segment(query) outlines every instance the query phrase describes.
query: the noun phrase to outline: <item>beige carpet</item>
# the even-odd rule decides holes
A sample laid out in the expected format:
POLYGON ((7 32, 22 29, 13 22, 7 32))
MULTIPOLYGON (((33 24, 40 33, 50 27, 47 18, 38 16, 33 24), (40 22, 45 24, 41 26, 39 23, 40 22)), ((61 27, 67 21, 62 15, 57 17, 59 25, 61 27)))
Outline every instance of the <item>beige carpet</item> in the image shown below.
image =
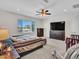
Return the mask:
POLYGON ((44 47, 32 52, 33 53, 28 54, 21 58, 22 59, 53 59, 52 56, 52 52, 54 48, 60 55, 61 53, 62 57, 65 53, 65 45, 64 41, 57 40, 53 39, 47 39, 47 43, 44 47))

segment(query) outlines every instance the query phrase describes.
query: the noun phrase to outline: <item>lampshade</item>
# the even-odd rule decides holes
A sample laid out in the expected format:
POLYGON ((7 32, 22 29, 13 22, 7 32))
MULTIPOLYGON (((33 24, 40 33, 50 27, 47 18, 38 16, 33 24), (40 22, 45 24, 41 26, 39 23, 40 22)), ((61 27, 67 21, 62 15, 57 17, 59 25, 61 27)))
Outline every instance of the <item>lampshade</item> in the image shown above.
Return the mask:
POLYGON ((9 34, 7 29, 0 29, 0 41, 5 40, 8 38, 9 34))

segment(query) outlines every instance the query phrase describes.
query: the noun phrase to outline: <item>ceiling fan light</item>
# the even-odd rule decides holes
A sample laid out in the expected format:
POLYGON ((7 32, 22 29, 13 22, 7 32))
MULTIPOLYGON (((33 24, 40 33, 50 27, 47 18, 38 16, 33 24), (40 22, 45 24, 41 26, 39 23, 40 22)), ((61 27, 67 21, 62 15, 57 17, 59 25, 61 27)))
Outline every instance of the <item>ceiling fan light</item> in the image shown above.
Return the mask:
POLYGON ((42 16, 46 16, 46 14, 39 14, 42 16))

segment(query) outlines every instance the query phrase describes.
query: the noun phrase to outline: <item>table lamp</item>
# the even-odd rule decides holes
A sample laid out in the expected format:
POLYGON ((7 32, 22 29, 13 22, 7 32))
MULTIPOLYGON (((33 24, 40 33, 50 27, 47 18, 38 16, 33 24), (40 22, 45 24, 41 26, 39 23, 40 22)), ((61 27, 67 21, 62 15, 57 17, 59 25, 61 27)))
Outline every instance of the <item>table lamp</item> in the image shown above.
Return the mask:
POLYGON ((3 28, 0 28, 0 54, 1 56, 4 52, 5 43, 4 42, 8 37, 9 34, 7 29, 3 28))
POLYGON ((8 30, 4 28, 2 29, 1 27, 0 32, 0 41, 3 41, 7 39, 9 35, 8 30))

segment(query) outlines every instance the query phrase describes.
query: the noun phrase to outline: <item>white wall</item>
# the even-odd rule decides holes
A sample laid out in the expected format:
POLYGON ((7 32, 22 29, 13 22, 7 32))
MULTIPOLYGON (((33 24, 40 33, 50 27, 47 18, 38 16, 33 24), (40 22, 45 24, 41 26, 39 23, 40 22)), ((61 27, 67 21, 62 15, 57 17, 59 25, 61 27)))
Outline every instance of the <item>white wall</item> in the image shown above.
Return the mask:
POLYGON ((74 34, 78 34, 79 36, 79 15, 76 15, 72 17, 71 26, 72 32, 70 33, 74 34))
POLYGON ((25 16, 19 15, 17 14, 4 11, 0 11, 0 26, 4 26, 9 29, 10 34, 21 34, 18 32, 17 25, 18 25, 17 22, 18 19, 24 19, 29 20, 29 19, 34 21, 35 23, 35 31, 33 32, 36 36, 37 32, 36 34, 36 28, 41 26, 40 23, 41 23, 40 19, 37 19, 25 16))

